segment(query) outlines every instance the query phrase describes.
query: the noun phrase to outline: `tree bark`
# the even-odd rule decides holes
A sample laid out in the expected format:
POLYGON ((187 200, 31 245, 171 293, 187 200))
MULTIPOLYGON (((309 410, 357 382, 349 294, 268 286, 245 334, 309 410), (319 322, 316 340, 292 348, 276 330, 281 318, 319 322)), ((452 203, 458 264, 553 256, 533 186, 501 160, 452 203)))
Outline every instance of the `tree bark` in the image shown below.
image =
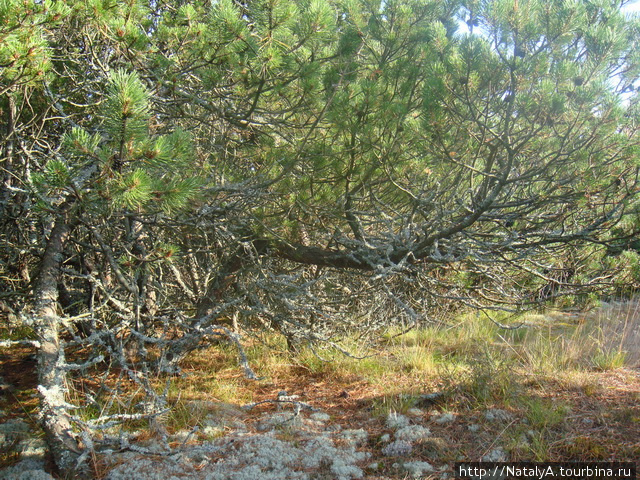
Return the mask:
POLYGON ((16 111, 15 101, 12 95, 10 94, 6 96, 5 133, 4 147, 2 151, 4 158, 3 170, 0 174, 0 219, 6 219, 6 212, 8 208, 11 195, 10 188, 13 182, 14 156, 14 135, 16 111))
POLYGON ((71 476, 76 469, 76 461, 82 449, 74 433, 67 411, 65 396, 67 390, 64 351, 60 337, 60 318, 57 313, 58 287, 60 268, 65 242, 76 223, 69 220, 69 204, 62 207, 49 237, 42 260, 39 275, 34 287, 36 330, 40 344, 38 352, 38 376, 41 407, 41 423, 46 435, 48 445, 57 466, 64 475, 71 476))

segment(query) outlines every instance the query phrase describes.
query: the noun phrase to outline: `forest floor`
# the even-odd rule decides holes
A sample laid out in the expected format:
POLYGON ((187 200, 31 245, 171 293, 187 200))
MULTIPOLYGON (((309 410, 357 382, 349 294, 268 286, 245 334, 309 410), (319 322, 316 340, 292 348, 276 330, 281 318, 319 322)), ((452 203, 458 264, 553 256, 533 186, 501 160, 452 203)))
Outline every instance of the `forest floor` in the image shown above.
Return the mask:
MULTIPOLYGON (((306 347, 295 353, 288 352, 274 335, 249 341, 247 357, 261 379, 256 381, 245 378, 237 364, 237 353, 231 346, 219 346, 199 351, 183 364, 183 376, 173 380, 168 394, 172 411, 163 419, 165 438, 179 455, 162 455, 145 464, 144 455, 133 453, 108 458, 94 457, 93 466, 96 477, 119 479, 170 478, 169 471, 178 478, 226 479, 265 478, 375 479, 452 478, 455 461, 636 461, 640 456, 640 316, 637 302, 608 305, 590 313, 530 315, 516 320, 525 324, 518 330, 505 330, 471 315, 451 324, 413 330, 403 335, 392 329, 374 343, 348 338, 342 344, 364 359, 354 359, 328 348, 313 351, 306 347)), ((35 428, 35 363, 30 349, 0 350, 0 375, 7 387, 0 394, 0 422, 20 419, 35 428)), ((129 425, 140 430, 131 438, 141 446, 158 449, 160 433, 153 434, 138 425, 129 425)), ((21 460, 15 449, 0 453, 0 469, 21 460)))

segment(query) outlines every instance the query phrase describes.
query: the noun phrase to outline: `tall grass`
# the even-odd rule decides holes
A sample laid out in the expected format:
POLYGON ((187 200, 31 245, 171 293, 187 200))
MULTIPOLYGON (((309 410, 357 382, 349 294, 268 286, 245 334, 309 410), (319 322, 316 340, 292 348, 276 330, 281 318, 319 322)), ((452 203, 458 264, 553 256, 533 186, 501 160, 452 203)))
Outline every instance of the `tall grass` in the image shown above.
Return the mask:
POLYGON ((628 366, 637 366, 640 360, 640 302, 633 300, 604 305, 586 314, 566 315, 552 312, 546 315, 527 316, 527 327, 499 335, 502 342, 501 347, 505 355, 511 355, 525 371, 545 376, 556 376, 566 373, 593 370, 608 370, 628 366))
POLYGON ((589 333, 597 346, 596 352, 597 361, 595 367, 609 366, 613 369, 623 365, 636 366, 640 365, 640 298, 635 298, 629 301, 615 301, 604 305, 586 318, 594 325, 589 333), (600 362, 604 359, 604 365, 600 362))
MULTIPOLYGON (((568 315, 559 313, 529 314, 516 318, 496 318, 500 323, 525 324, 522 328, 505 330, 485 316, 474 313, 461 316, 446 323, 421 327, 403 333, 399 327, 391 327, 382 335, 379 342, 365 343, 355 334, 336 341, 354 355, 349 357, 333 346, 302 346, 298 352, 289 352, 281 337, 275 334, 250 342, 246 347, 247 356, 258 375, 275 384, 294 375, 306 374, 323 377, 326 381, 346 384, 355 380, 367 383, 376 390, 379 410, 407 410, 412 404, 413 398, 438 388, 448 392, 457 404, 466 408, 489 407, 493 405, 512 406, 541 418, 550 412, 547 405, 527 403, 523 385, 535 385, 538 379, 565 379, 579 386, 592 370, 606 370, 637 364, 640 354, 640 300, 607 304, 587 314, 568 315)), ((191 377, 176 380, 173 392, 179 391, 183 399, 207 396, 221 401, 236 402, 251 400, 251 391, 238 373, 236 348, 216 347, 198 353, 192 361, 194 372, 191 377)))

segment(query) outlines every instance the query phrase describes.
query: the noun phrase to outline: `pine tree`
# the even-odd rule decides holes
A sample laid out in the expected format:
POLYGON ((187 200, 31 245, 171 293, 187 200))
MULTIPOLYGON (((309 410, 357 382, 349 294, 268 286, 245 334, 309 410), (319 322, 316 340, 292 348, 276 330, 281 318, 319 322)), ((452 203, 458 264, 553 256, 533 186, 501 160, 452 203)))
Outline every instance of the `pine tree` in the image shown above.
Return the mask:
POLYGON ((517 309, 535 304, 541 298, 579 292, 613 292, 639 281, 637 263, 640 48, 640 23, 619 10, 624 1, 453 0, 237 1, 22 2, 0 1, 0 105, 3 127, 0 202, 0 285, 9 308, 33 316, 37 341, 21 340, 39 346, 44 415, 51 443, 63 469, 74 467, 63 451, 80 449, 70 432, 80 422, 65 403, 64 379, 75 369, 65 366, 68 351, 90 366, 104 355, 137 380, 156 408, 163 403, 137 372, 172 366, 207 339, 225 336, 224 319, 246 316, 249 322, 314 341, 341 328, 351 328, 364 305, 392 303, 393 317, 416 320, 435 304, 517 309))

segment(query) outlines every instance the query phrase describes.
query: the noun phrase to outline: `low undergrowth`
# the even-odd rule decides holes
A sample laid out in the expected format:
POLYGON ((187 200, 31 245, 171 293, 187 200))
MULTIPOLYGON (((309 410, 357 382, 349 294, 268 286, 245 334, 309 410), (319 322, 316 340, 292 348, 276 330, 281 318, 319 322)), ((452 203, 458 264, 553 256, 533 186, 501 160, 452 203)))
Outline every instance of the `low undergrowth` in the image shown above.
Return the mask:
MULTIPOLYGON (((581 446, 588 447, 585 456, 593 456, 597 449, 579 438, 569 444, 562 440, 584 413, 585 405, 577 403, 573 391, 579 392, 579 399, 593 410, 601 402, 606 401, 607 389, 594 375, 630 371, 639 364, 635 350, 640 320, 636 303, 608 305, 587 314, 553 312, 496 318, 473 314, 460 317, 451 322, 408 329, 390 328, 380 337, 363 342, 361 338, 345 337, 338 342, 350 355, 332 346, 303 346, 295 352, 287 351, 285 342, 276 335, 251 342, 247 348, 249 360, 261 379, 257 382, 245 381, 234 362, 237 354, 234 349, 203 350, 190 360, 188 376, 176 382, 182 395, 196 398, 200 395, 238 404, 258 401, 278 390, 299 391, 309 385, 320 385, 348 398, 357 398, 372 416, 382 418, 393 412, 405 414, 413 408, 423 408, 425 395, 435 392, 443 395, 429 407, 472 417, 487 409, 500 408, 514 413, 527 426, 505 430, 500 441, 512 450, 512 455, 523 460, 546 460, 578 457, 581 446)), ((634 424, 640 415, 633 406, 627 406, 623 422, 634 424)), ((189 422, 184 409, 177 409, 181 426, 198 423, 198 413, 189 422)), ((328 399, 303 392, 308 400, 321 409, 328 399)), ((612 455, 618 448, 613 441, 602 449, 612 455)))
MULTIPOLYGON (((196 431, 194 438, 204 441, 226 434, 224 429, 207 428, 207 419, 226 408, 233 412, 245 404, 276 398, 281 391, 293 394, 339 421, 348 422, 359 414, 378 420, 379 434, 384 434, 384 418, 393 413, 405 415, 421 410, 427 418, 445 414, 455 415, 460 431, 447 426, 437 439, 448 438, 445 458, 461 457, 475 459, 486 453, 474 445, 478 440, 465 426, 478 423, 488 446, 504 445, 512 460, 623 460, 640 455, 640 447, 629 440, 640 431, 640 379, 639 375, 640 315, 637 302, 605 305, 586 314, 553 312, 509 318, 470 314, 443 323, 407 329, 393 327, 374 339, 348 336, 335 340, 335 345, 301 345, 297 351, 288 351, 286 341, 278 334, 243 335, 246 355, 259 380, 247 380, 238 365, 238 351, 234 346, 217 345, 195 352, 182 364, 183 374, 170 379, 167 394, 167 413, 160 419, 169 433, 196 431), (498 426, 486 422, 484 412, 503 410, 508 420, 498 426)), ((135 402, 142 399, 132 383, 118 382, 119 394, 130 388, 134 400, 125 405, 113 396, 114 382, 105 377, 103 392, 81 412, 84 422, 108 413, 126 412, 136 408, 135 402)), ((0 398, 0 409, 12 415, 22 414, 7 396, 0 398)), ((129 421, 119 428, 136 432, 148 428, 148 421, 129 421)), ((71 402, 82 398, 82 382, 71 384, 71 402)), ((159 376, 153 380, 158 392, 166 387, 168 378, 159 376)), ((12 464, 16 459, 9 453, 0 458, 2 464, 12 464)), ((11 395, 27 398, 33 385, 11 395)), ((424 446, 425 451, 433 450, 431 444, 424 446)), ((372 442, 373 449, 383 444, 372 442)))

